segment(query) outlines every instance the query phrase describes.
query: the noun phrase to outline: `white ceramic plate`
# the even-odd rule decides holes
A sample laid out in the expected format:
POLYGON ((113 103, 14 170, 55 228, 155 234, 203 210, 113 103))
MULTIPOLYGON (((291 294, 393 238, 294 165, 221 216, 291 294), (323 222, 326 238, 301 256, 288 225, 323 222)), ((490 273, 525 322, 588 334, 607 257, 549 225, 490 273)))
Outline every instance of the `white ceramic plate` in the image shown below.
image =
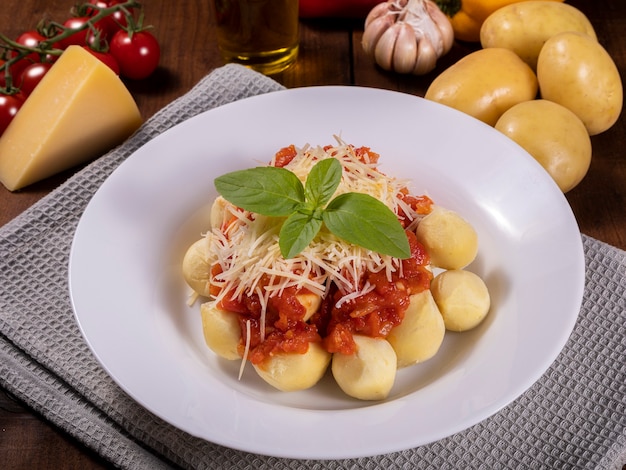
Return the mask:
POLYGON ((278 92, 236 102, 194 117, 152 140, 120 166, 93 197, 77 228, 70 258, 70 289, 76 318, 93 353, 115 381, 143 407, 188 433, 232 448, 279 457, 333 459, 381 454, 426 444, 472 426, 501 409, 527 390, 554 361, 570 334, 580 308, 584 282, 584 261, 580 234, 570 208, 555 184, 527 153, 493 129, 452 109, 406 94, 355 87, 313 87, 278 92), (212 180, 221 174, 267 162, 276 150, 290 144, 334 144, 333 134, 352 144, 369 146, 381 155, 381 169, 389 174, 412 179, 414 194, 428 194, 439 204, 459 212, 475 226, 480 238, 479 256, 469 268, 484 278, 491 292, 493 306, 487 319, 477 329, 461 334, 448 334, 437 356, 424 364, 401 370, 389 398, 383 402, 362 402, 345 397, 329 376, 309 391, 282 393, 263 383, 248 365, 241 381, 237 380, 239 363, 220 360, 204 345, 198 306, 186 306, 188 292, 179 270, 184 252, 208 225, 207 210, 216 194, 212 180))

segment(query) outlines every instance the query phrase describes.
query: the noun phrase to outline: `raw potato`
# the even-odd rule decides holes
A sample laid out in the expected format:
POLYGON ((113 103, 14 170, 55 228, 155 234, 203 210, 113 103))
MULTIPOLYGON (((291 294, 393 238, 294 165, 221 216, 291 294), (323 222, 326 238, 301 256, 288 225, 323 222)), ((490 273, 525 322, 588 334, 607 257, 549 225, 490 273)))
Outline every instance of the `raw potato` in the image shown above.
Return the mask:
MULTIPOLYGON (((202 296, 209 297, 211 261, 208 238, 204 237, 197 241, 189 247, 183 259, 182 266, 183 276, 188 285, 197 293, 202 296)), ((209 233, 206 237, 210 237, 209 233)))
POLYGON ((214 302, 207 302, 201 305, 201 315, 205 342, 209 348, 219 356, 226 359, 231 360, 242 359, 237 349, 240 342, 241 334, 238 318, 236 314, 219 309, 214 302))
POLYGON ((545 42, 553 36, 561 32, 574 31, 586 34, 595 40, 597 39, 593 26, 588 19, 581 11, 570 5, 551 1, 526 1, 507 5, 497 10, 488 17, 483 24, 480 31, 480 41, 483 48, 490 48, 497 47, 509 49, 515 53, 534 70, 536 70, 538 56, 545 42))
POLYGON ((541 97, 560 104, 571 110, 581 119, 590 135, 596 135, 609 129, 617 120, 621 112, 623 103, 623 89, 618 69, 609 54, 597 41, 582 33, 566 32, 554 36, 545 43, 538 58, 537 71, 541 97))
POLYGON ((387 397, 395 381, 397 366, 397 358, 394 349, 386 339, 374 338, 361 335, 353 335, 357 348, 356 354, 348 355, 337 353, 333 354, 332 365, 332 373, 337 383, 346 394, 354 398, 365 400, 380 400, 387 397))
POLYGON ((303 354, 291 353, 278 354, 265 359, 263 363, 253 365, 256 371, 262 379, 272 386, 279 390, 287 392, 307 389, 315 385, 323 376, 328 367, 331 359, 331 354, 326 351, 319 343, 310 343, 307 352, 303 354))
POLYGON ((477 275, 469 271, 461 270, 449 270, 441 273, 434 278, 431 284, 432 294, 443 317, 446 329, 459 332, 470 330, 480 324, 486 316, 490 307, 490 296, 484 281, 477 275))
POLYGON ((535 158, 547 171, 564 193, 574 188, 585 176, 589 168, 592 156, 592 146, 590 137, 582 121, 570 110, 558 104, 545 100, 535 100, 516 105, 503 114, 496 124, 495 128, 516 142, 535 158))
POLYGON ((459 269, 465 267, 475 259, 478 249, 478 236, 472 225, 454 211, 437 207, 420 222, 416 230, 416 235, 419 242, 423 244, 430 256, 432 265, 444 269, 459 269))
POLYGON ((411 295, 409 305, 401 324, 393 328, 387 337, 397 356, 397 367, 401 368, 430 359, 437 353, 443 341, 445 333, 445 323, 429 289, 417 294, 411 295))
POLYGON ((538 90, 537 79, 532 69, 513 52, 503 48, 489 48, 476 51, 464 57, 437 76, 426 91, 425 98, 448 106, 463 112, 493 126, 504 112, 515 104, 535 98, 538 90))

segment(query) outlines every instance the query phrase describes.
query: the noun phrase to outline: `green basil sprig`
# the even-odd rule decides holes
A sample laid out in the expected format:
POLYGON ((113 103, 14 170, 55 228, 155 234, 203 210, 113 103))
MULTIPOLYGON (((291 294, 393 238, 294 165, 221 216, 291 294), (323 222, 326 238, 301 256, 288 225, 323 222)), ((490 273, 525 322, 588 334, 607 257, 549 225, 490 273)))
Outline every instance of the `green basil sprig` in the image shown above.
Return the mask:
POLYGON ((245 210, 267 216, 286 217, 279 234, 279 247, 284 258, 292 258, 307 247, 325 223, 328 230, 345 241, 379 253, 402 259, 410 258, 410 249, 407 237, 396 215, 382 202, 367 194, 351 192, 332 198, 341 181, 342 167, 339 161, 333 158, 327 158, 319 161, 311 170, 304 185, 294 173, 284 168, 266 166, 231 172, 215 179, 215 188, 227 201, 245 210))

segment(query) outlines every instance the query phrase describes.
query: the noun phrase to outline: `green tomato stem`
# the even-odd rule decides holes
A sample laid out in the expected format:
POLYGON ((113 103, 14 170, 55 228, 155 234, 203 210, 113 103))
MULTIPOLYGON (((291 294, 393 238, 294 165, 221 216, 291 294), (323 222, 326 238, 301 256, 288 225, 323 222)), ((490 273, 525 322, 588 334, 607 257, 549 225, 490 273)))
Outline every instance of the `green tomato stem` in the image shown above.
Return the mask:
MULTIPOLYGON (((63 53, 62 49, 55 48, 51 47, 56 43, 86 29, 91 29, 95 31, 94 25, 99 21, 119 11, 123 12, 132 28, 136 28, 136 24, 132 14, 129 9, 137 9, 141 8, 141 4, 136 0, 127 0, 127 1, 108 7, 101 7, 89 4, 88 7, 99 12, 78 28, 67 28, 57 23, 53 23, 53 26, 62 29, 60 33, 41 41, 37 47, 30 47, 19 44, 0 32, 0 47, 4 49, 4 56, 9 51, 13 51, 18 53, 14 57, 8 58, 4 64, 0 65, 0 71, 5 73, 6 88, 0 90, 3 94, 14 94, 17 90, 13 86, 13 82, 10 71, 10 67, 32 53, 39 54, 40 56, 47 55, 59 56, 63 53)), ((141 12, 141 18, 143 18, 143 12, 141 12)))

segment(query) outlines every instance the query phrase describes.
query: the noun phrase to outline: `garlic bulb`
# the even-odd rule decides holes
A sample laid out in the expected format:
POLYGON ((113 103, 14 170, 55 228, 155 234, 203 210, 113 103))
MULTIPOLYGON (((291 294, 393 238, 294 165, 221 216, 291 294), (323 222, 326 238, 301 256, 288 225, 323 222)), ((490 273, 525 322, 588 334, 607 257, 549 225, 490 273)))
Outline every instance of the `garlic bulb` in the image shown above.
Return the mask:
POLYGON ((448 18, 432 0, 389 0, 378 5, 371 10, 366 19, 362 43, 364 51, 375 60, 377 64, 386 70, 391 70, 400 73, 412 73, 418 75, 426 74, 435 68, 437 59, 447 53, 452 46, 454 38, 453 29, 448 18))

